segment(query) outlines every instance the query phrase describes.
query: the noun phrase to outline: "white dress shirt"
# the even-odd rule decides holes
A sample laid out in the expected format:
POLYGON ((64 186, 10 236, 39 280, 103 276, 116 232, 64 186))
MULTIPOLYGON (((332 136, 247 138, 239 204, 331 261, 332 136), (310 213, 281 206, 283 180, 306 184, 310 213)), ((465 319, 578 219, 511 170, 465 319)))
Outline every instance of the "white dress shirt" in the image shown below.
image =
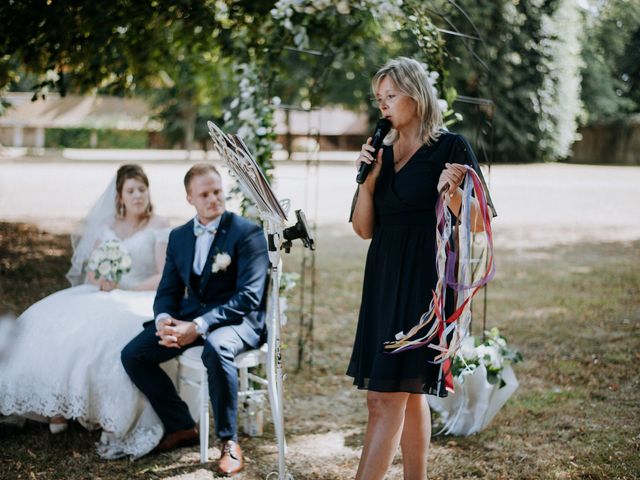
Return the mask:
POLYGON ((194 259, 192 268, 194 273, 201 276, 212 244, 215 237, 215 235, 207 230, 217 230, 221 219, 221 216, 206 225, 202 225, 196 217, 193 222, 197 222, 206 229, 203 234, 196 237, 194 259))

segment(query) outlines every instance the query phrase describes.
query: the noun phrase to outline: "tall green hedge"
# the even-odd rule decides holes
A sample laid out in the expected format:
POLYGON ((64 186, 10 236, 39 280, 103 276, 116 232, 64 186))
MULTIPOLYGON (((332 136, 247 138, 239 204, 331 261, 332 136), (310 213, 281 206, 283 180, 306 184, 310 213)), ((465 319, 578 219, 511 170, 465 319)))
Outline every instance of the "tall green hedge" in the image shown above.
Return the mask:
MULTIPOLYGON (((103 129, 97 131, 97 148, 118 148, 141 149, 147 147, 147 132, 141 131, 127 131, 119 130, 103 129)), ((46 130, 45 139, 45 148, 90 148, 91 129, 79 128, 72 128, 70 129, 50 129, 46 130)))

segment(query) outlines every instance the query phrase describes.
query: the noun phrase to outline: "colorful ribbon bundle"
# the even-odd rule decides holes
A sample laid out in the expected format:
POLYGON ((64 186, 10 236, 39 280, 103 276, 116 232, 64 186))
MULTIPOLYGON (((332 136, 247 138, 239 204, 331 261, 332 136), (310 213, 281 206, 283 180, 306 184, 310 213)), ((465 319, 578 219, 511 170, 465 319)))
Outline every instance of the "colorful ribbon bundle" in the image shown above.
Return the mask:
POLYGON ((447 390, 453 393, 453 378, 451 374, 451 361, 469 330, 471 319, 471 300, 483 285, 492 279, 495 273, 491 224, 491 213, 488 207, 486 194, 478 174, 470 167, 466 166, 467 172, 464 182, 462 203, 459 215, 458 240, 458 254, 453 250, 451 241, 452 225, 451 213, 448 208, 449 196, 446 191, 441 194, 436 205, 437 226, 436 231, 436 265, 438 280, 427 312, 422 315, 417 325, 406 334, 402 332, 397 333, 395 341, 385 342, 383 349, 386 353, 395 354, 427 345, 440 352, 434 359, 434 363, 440 365, 439 381, 443 381, 447 390), (480 279, 471 283, 471 257, 470 253, 471 233, 471 207, 474 195, 477 200, 487 240, 487 255, 486 268, 480 279), (447 286, 458 292, 455 312, 447 317, 445 311, 445 305, 447 286), (456 261, 458 266, 456 277, 456 261))

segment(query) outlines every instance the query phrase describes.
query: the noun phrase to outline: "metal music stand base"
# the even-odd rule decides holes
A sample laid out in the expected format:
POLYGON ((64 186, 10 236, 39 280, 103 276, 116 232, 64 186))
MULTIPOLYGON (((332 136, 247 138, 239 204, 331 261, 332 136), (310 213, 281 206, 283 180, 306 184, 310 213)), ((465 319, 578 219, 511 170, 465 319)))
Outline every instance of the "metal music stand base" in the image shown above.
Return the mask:
POLYGON ((268 359, 267 368, 268 390, 278 449, 278 471, 269 473, 265 479, 292 480, 294 479, 286 470, 285 454, 287 449, 284 431, 283 402, 283 373, 281 351, 281 331, 279 294, 280 290, 280 245, 282 237, 282 228, 278 228, 269 221, 265 221, 265 233, 267 237, 269 246, 270 274, 270 295, 267 309, 268 315, 268 359))

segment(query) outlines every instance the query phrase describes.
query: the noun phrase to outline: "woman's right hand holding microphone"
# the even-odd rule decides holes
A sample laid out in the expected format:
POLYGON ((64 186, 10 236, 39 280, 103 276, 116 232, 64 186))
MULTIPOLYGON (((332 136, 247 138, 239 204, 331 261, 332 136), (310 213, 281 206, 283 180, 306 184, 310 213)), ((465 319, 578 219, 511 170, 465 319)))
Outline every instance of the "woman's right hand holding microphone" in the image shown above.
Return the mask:
POLYGON ((362 148, 360 154, 356 160, 356 168, 358 172, 362 163, 372 164, 371 168, 365 180, 362 184, 370 193, 373 193, 376 180, 380 174, 382 163, 382 149, 378 150, 377 158, 373 158, 372 154, 375 149, 371 144, 373 137, 369 137, 366 143, 362 145, 362 148))

